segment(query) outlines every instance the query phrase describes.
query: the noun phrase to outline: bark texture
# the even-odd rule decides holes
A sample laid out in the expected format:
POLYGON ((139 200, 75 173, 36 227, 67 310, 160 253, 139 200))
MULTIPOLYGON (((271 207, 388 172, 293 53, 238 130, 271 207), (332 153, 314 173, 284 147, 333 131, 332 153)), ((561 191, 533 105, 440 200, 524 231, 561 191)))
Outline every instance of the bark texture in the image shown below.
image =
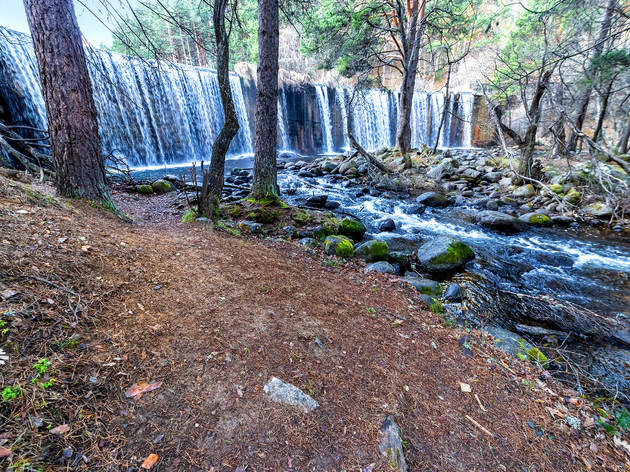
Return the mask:
POLYGON ((224 184, 225 157, 232 141, 239 129, 239 125, 231 90, 229 76, 229 46, 228 37, 225 26, 225 12, 227 0, 215 0, 213 15, 213 24, 217 46, 217 72, 219 87, 225 119, 223 126, 218 136, 213 144, 211 161, 209 169, 204 171, 202 190, 199 205, 200 213, 212 218, 217 216, 224 184))
POLYGON ((46 108, 52 153, 56 167, 56 184, 58 192, 63 196, 93 199, 112 205, 105 179, 105 172, 97 121, 97 115, 80 32, 71 0, 23 0, 32 36, 46 108))
MULTIPOLYGON (((426 0, 421 0, 420 6, 417 0, 413 0, 407 4, 407 29, 404 28, 405 22, 401 21, 401 35, 403 39, 401 46, 403 72, 399 100, 399 111, 397 119, 396 146, 403 155, 409 152, 411 145, 411 112, 419 57, 420 47, 424 23, 423 22, 426 0)), ((404 18, 403 13, 399 12, 399 18, 404 18)))
POLYGON ((279 194, 277 182, 277 166, 276 162, 277 144, 277 104, 278 80, 279 17, 278 0, 258 0, 259 27, 258 34, 257 92, 255 113, 254 170, 251 197, 258 200, 265 198, 277 198, 279 194))

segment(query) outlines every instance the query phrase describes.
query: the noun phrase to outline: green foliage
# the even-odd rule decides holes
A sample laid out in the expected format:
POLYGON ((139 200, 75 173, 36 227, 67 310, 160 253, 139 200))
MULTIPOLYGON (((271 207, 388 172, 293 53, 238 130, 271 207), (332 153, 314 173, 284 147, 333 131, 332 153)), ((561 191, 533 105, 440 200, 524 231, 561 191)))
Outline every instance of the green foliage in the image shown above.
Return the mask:
POLYGON ((444 314, 444 309, 443 305, 441 301, 436 299, 433 299, 429 307, 429 309, 432 313, 441 315, 444 314))
POLYGON ((182 222, 185 223, 191 223, 195 222, 195 221, 198 216, 198 212, 194 209, 190 209, 185 212, 185 213, 182 218, 182 222))
POLYGON ((13 399, 20 397, 22 394, 22 390, 18 387, 10 386, 6 386, 0 393, 3 402, 7 402, 13 399))
POLYGON ((533 347, 528 349, 525 344, 525 341, 521 339, 519 342, 522 352, 518 352, 518 357, 523 360, 529 360, 529 361, 540 365, 541 367, 546 368, 548 364, 548 357, 537 348, 533 347))
MULTIPOLYGON (((213 55, 215 48, 213 20, 213 2, 191 2, 187 0, 149 0, 138 3, 115 27, 112 50, 121 53, 145 58, 166 60, 205 66, 214 66, 213 55)), ((255 63, 257 55, 257 10, 255 0, 240 0, 237 5, 236 11, 238 21, 229 7, 227 14, 227 26, 230 33, 230 58, 231 66, 240 61, 255 63)))
POLYGON ((139 193, 143 194, 148 195, 153 193, 153 189, 151 185, 145 184, 143 185, 139 185, 138 188, 139 193))
POLYGON ((626 408, 624 407, 616 410, 612 415, 602 409, 598 410, 604 415, 598 419, 598 424, 609 434, 619 436, 630 430, 630 414, 626 408))
POLYGON ((38 362, 33 365, 33 367, 40 376, 47 372, 51 366, 52 365, 48 358, 43 358, 36 361, 38 362))
POLYGON ((214 223, 214 228, 220 231, 221 231, 225 232, 234 236, 240 236, 241 234, 239 230, 238 229, 228 225, 224 222, 220 220, 219 220, 214 223))

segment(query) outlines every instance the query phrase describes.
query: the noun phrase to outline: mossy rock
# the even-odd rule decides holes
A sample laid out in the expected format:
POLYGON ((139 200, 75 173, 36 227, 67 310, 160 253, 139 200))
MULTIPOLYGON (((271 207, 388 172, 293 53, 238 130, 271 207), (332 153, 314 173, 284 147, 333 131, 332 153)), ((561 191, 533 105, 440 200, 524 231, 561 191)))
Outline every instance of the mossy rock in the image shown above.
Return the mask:
POLYGON ((537 226, 547 226, 552 224, 551 218, 545 214, 539 213, 528 213, 519 217, 519 220, 530 225, 537 226))
POLYGON ((313 216, 305 210, 299 209, 294 213, 293 212, 292 218, 297 225, 299 226, 303 226, 308 224, 313 220, 313 216))
POLYGON ((563 193, 563 185, 559 184, 553 184, 548 188, 552 189, 550 190, 556 194, 560 194, 563 193))
POLYGON ((470 247, 461 241, 447 237, 438 237, 423 244, 417 251, 417 257, 420 265, 425 271, 433 273, 448 272, 456 270, 462 267, 476 256, 470 247))
POLYGON ((355 256, 370 261, 387 260, 389 250, 388 246, 386 242, 382 240, 375 239, 373 240, 367 241, 360 244, 355 247, 355 256))
POLYGON ((564 197, 563 201, 572 205, 576 205, 580 202, 581 198, 581 193, 574 188, 571 188, 566 194, 564 197))
POLYGON ((279 210, 262 206, 250 212, 247 216, 250 220, 263 224, 270 224, 274 222, 279 218, 280 214, 279 210))
POLYGON ((151 186, 154 192, 158 194, 162 194, 170 192, 174 189, 171 183, 163 179, 161 179, 152 183, 151 186))
POLYGON ((339 225, 339 234, 350 237, 354 241, 360 241, 363 237, 366 231, 366 229, 362 222, 351 218, 344 218, 339 225))
POLYGON ((435 281, 429 279, 425 279, 417 277, 409 277, 407 276, 402 279, 411 285, 422 294, 428 295, 436 297, 440 297, 443 292, 443 286, 439 283, 435 281))
POLYGON ((354 245, 353 241, 345 236, 341 235, 333 235, 325 238, 324 244, 324 249, 327 254, 331 255, 335 255, 339 257, 351 257, 354 252, 354 245))
POLYGON ((152 194, 154 193, 152 185, 144 184, 138 186, 137 189, 139 193, 147 195, 152 194))

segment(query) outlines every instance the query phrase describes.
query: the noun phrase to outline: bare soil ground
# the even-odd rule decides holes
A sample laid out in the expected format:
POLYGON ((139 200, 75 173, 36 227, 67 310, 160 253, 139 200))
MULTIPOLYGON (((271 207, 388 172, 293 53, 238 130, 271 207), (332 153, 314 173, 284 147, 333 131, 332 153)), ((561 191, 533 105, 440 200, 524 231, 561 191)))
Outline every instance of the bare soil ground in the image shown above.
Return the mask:
POLYGON ((376 449, 384 416, 392 414, 402 430, 410 471, 533 471, 630 470, 628 453, 593 423, 593 409, 528 363, 510 358, 495 350, 485 335, 446 326, 422 305, 418 295, 388 276, 363 274, 359 263, 325 267, 322 256, 292 244, 230 236, 198 223, 183 225, 168 203, 173 196, 150 197, 122 194, 114 195, 122 210, 133 216, 135 224, 122 223, 109 213, 84 202, 50 199, 51 188, 34 185, 32 189, 0 176, 0 317, 7 322, 0 344, 9 359, 0 368, 1 387, 19 388, 19 396, 1 403, 0 465, 10 470, 81 470, 136 471, 150 454, 158 455, 153 471, 390 470, 376 449), (296 385, 320 403, 312 414, 268 401, 262 388, 272 375, 296 385), (139 398, 127 399, 126 390, 141 381, 162 384, 139 398), (33 366, 39 359, 48 359, 52 365, 38 378, 33 366), (580 420, 581 429, 572 429, 565 419, 568 414, 580 420), (471 393, 462 391, 460 381, 471 386, 471 393))

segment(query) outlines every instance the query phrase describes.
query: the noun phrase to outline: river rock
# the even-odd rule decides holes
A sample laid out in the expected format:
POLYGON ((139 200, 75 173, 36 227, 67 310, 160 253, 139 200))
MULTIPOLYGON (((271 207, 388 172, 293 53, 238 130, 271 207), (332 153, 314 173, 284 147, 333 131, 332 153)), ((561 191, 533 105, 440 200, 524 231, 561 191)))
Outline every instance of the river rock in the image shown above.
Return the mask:
POLYGON ((512 185, 513 181, 512 177, 503 177, 498 182, 500 187, 508 187, 512 185))
POLYGON ((345 236, 341 235, 334 235, 326 237, 324 244, 324 249, 326 254, 339 256, 340 257, 351 257, 354 252, 353 241, 345 236))
POLYGON ((291 239, 296 236, 297 232, 296 226, 288 225, 282 228, 282 232, 286 237, 291 239))
POLYGON ((483 329, 495 338, 494 343, 496 347, 509 354, 516 357, 524 352, 534 348, 535 346, 525 340, 519 335, 511 331, 495 326, 487 326, 483 329))
POLYGON ((305 237, 301 239, 300 240, 300 244, 303 246, 310 248, 314 248, 318 246, 318 241, 313 238, 309 237, 305 237))
POLYGON ((403 280, 413 286, 417 290, 423 294, 437 297, 441 296, 443 289, 441 284, 433 280, 421 278, 414 274, 404 276, 403 280))
POLYGON ((473 180, 478 178, 481 176, 481 172, 477 171, 478 170, 471 168, 467 168, 463 173, 464 176, 473 180))
POLYGON ((477 212, 472 215, 472 221, 488 228, 499 231, 517 232, 523 229, 525 225, 516 218, 512 216, 502 212, 491 210, 485 210, 483 211, 477 212))
POLYGON ((244 232, 248 232, 252 234, 257 234, 262 232, 263 225, 261 223, 245 220, 238 222, 237 227, 238 229, 244 232))
POLYGON ((362 243, 354 247, 356 257, 364 259, 368 261, 372 261, 387 260, 388 254, 388 246, 386 242, 382 240, 374 239, 362 243))
POLYGON ((324 209, 325 208, 329 210, 334 210, 340 207, 340 202, 336 201, 332 201, 328 200, 324 205, 324 209))
POLYGON ((604 219, 610 218, 613 214, 613 210, 606 203, 600 202, 596 202, 591 204, 584 207, 584 211, 589 215, 597 218, 604 219))
POLYGON ((396 229, 396 225, 393 219, 389 218, 380 222, 378 226, 379 231, 384 232, 394 231, 396 229))
POLYGON ((475 255, 468 245, 458 240, 444 236, 441 236, 428 241, 418 248, 417 253, 417 258, 420 265, 423 269, 431 273, 448 272, 461 268, 469 261, 473 259, 475 255))
POLYGON ((182 179, 178 176, 171 174, 166 174, 168 175, 164 175, 161 180, 165 180, 175 185, 182 183, 182 179))
POLYGON ((318 195, 314 195, 310 196, 306 199, 306 203, 311 206, 318 207, 323 207, 325 204, 327 200, 328 196, 325 194, 322 194, 318 195))
POLYGON ((579 191, 572 187, 565 195, 563 199, 564 202, 569 204, 572 205, 576 205, 580 202, 581 198, 581 195, 579 191))
POLYGON ((363 237, 366 231, 366 227, 364 226, 362 222, 352 218, 344 218, 341 222, 339 226, 338 232, 342 235, 347 236, 354 241, 360 241, 363 237))
POLYGON ((416 198, 416 202, 423 205, 439 208, 443 208, 449 205, 449 202, 446 196, 439 194, 435 192, 425 192, 416 198))
POLYGON ((159 179, 152 183, 151 186, 154 192, 158 194, 162 194, 167 193, 173 191, 173 185, 169 182, 163 179, 159 179))
POLYGON ((485 174, 484 173, 483 179, 487 181, 488 182, 495 183, 500 181, 503 175, 503 173, 499 171, 495 171, 497 172, 489 172, 485 174))
POLYGON ((380 436, 378 448, 378 452, 387 456, 389 465, 394 469, 400 472, 407 472, 408 468, 405 459, 402 441, 401 431, 395 422, 393 416, 387 415, 378 435, 380 436))
POLYGON ((516 197, 532 197, 536 195, 536 192, 532 184, 527 184, 516 188, 513 192, 513 196, 516 197))
POLYGON ((364 272, 368 273, 369 272, 377 272, 387 274, 395 274, 398 272, 394 266, 388 262, 384 261, 380 261, 369 264, 365 267, 364 272))
POLYGON ((285 382, 273 376, 264 387, 263 390, 272 401, 292 406, 296 406, 302 409, 305 413, 309 413, 319 407, 319 404, 311 397, 293 385, 285 382))
POLYGON ((452 281, 448 286, 443 296, 444 300, 452 302, 459 302, 463 301, 466 297, 464 289, 458 284, 452 281))
POLYGON ((453 160, 449 158, 446 158, 436 166, 430 169, 427 173, 427 177, 436 181, 441 180, 444 175, 453 172, 453 160))
POLYGON ((328 162, 323 163, 321 167, 323 171, 330 173, 334 171, 338 167, 337 163, 330 161, 326 161, 328 162))
POLYGON ((552 221, 550 217, 542 213, 531 212, 520 216, 518 221, 534 226, 548 226, 552 224, 552 221))

